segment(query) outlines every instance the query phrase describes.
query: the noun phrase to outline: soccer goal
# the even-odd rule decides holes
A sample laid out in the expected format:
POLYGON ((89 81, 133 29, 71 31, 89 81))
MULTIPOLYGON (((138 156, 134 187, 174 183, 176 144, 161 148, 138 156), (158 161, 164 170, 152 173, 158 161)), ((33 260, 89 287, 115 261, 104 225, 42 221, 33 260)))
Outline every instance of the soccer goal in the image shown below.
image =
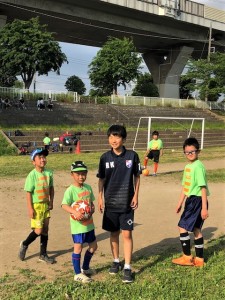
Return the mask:
POLYGON ((204 140, 205 122, 205 118, 195 118, 165 117, 154 117, 140 117, 139 120, 133 145, 133 150, 141 150, 146 149, 149 141, 150 141, 152 132, 155 130, 159 131, 160 135, 160 138, 162 138, 164 143, 164 147, 173 149, 182 145, 185 139, 191 136, 196 137, 199 141, 201 150, 203 147, 204 140))

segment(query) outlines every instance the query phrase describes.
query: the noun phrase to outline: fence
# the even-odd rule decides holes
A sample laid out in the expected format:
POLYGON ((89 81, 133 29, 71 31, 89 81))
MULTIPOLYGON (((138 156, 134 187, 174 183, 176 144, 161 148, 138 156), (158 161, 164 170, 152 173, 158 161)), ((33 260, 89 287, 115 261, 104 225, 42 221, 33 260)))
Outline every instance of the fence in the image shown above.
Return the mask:
POLYGON ((27 100, 38 99, 36 98, 41 97, 45 100, 47 100, 50 98, 54 101, 59 101, 64 99, 62 98, 69 98, 74 102, 80 102, 80 96, 77 92, 61 91, 50 90, 46 91, 40 90, 36 90, 35 93, 31 92, 30 92, 26 89, 15 88, 1 87, 0 88, 0 97, 4 98, 4 97, 8 96, 11 99, 19 98, 23 97, 27 100))
POLYGON ((132 105, 154 106, 176 107, 185 108, 193 108, 210 109, 209 102, 205 102, 200 100, 192 99, 180 99, 166 98, 150 97, 130 96, 122 96, 112 95, 111 98, 111 104, 132 105))

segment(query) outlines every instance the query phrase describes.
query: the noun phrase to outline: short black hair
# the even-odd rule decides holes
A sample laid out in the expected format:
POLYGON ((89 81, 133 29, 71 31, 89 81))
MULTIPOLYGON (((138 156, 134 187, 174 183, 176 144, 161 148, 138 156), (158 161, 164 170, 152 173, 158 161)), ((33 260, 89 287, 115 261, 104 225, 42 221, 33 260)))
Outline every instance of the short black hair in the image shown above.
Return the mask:
POLYGON ((159 136, 159 132, 157 131, 153 131, 152 134, 152 136, 155 135, 159 136))
POLYGON ((183 146, 183 150, 184 150, 186 146, 193 146, 197 149, 195 150, 199 150, 200 146, 198 141, 197 139, 193 137, 191 137, 187 138, 184 142, 183 146))
POLYGON ((123 138, 124 139, 126 139, 127 135, 126 129, 123 125, 119 125, 115 124, 116 125, 111 125, 108 130, 107 133, 108 138, 111 134, 115 136, 119 136, 123 138))

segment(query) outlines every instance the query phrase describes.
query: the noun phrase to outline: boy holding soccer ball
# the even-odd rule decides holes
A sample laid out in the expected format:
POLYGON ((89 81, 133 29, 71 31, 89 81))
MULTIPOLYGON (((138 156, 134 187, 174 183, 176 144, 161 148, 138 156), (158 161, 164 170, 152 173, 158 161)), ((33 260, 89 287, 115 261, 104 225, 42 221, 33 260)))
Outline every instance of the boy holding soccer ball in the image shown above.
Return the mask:
POLYGON ((183 252, 183 256, 172 260, 174 264, 186 266, 193 266, 200 267, 204 266, 204 259, 203 252, 204 242, 201 230, 204 222, 208 217, 208 203, 207 196, 209 195, 205 167, 198 158, 198 154, 200 153, 198 141, 194 138, 190 138, 186 139, 183 145, 184 154, 186 155, 188 162, 184 170, 182 184, 182 189, 179 201, 176 208, 176 213, 180 213, 184 200, 185 202, 184 210, 178 223, 178 227, 180 234, 180 240, 183 252), (191 254, 190 239, 189 232, 194 232, 194 240, 196 257, 193 258, 191 254))
POLYGON ((44 168, 47 162, 46 157, 48 154, 48 150, 44 149, 35 149, 31 154, 31 160, 34 166, 34 168, 27 176, 24 189, 26 192, 27 204, 29 217, 31 218, 31 226, 32 230, 26 239, 20 243, 19 255, 19 259, 23 261, 25 258, 28 247, 36 238, 40 236, 40 255, 39 260, 50 264, 54 263, 54 259, 47 256, 48 233, 50 214, 50 212, 53 208, 54 191, 53 180, 53 172, 44 168))
POLYGON ((97 177, 99 178, 99 188, 98 207, 101 214, 104 209, 103 222, 103 229, 110 232, 110 242, 113 258, 113 263, 109 271, 109 274, 114 275, 118 273, 121 268, 121 264, 119 258, 119 241, 120 229, 122 233, 124 247, 124 256, 125 262, 124 269, 124 273, 122 281, 125 283, 130 283, 133 281, 131 269, 131 261, 133 246, 132 234, 134 219, 134 212, 138 207, 138 196, 140 181, 141 168, 139 158, 136 152, 132 150, 127 150, 123 145, 126 139, 127 133, 125 127, 120 125, 112 125, 107 132, 109 143, 111 150, 103 154, 100 159, 97 177), (103 192, 104 194, 104 203, 103 200, 103 192))
POLYGON ((87 176, 88 171, 86 165, 81 161, 75 161, 71 166, 71 175, 73 179, 73 184, 70 185, 65 192, 62 203, 62 208, 70 214, 70 223, 72 236, 74 244, 74 251, 72 254, 72 261, 75 273, 74 280, 83 283, 87 283, 93 280, 87 275, 92 275, 94 271, 89 268, 90 261, 93 255, 97 248, 97 244, 95 235, 94 226, 92 215, 95 210, 93 202, 95 200, 93 192, 91 186, 85 183, 87 176), (82 268, 80 264, 81 258, 81 254, 84 243, 88 243, 89 246, 85 253, 82 268))

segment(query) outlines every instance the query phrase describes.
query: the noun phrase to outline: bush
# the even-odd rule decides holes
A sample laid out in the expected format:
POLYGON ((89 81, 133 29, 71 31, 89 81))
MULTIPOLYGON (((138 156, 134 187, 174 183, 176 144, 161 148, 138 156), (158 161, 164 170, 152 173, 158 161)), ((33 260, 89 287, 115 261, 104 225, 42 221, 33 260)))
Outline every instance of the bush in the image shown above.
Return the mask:
POLYGON ((0 136, 0 156, 5 155, 16 155, 17 153, 16 148, 12 147, 5 138, 1 135, 0 136))

